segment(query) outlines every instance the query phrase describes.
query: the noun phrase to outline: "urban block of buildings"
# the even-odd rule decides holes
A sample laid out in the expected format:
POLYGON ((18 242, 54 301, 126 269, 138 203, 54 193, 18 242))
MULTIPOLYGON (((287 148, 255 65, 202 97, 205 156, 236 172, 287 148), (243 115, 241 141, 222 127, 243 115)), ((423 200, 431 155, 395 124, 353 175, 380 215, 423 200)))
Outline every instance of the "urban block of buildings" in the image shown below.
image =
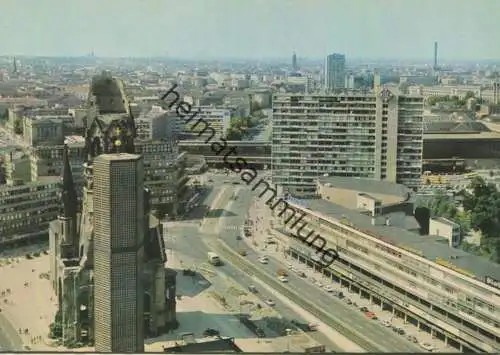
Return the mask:
POLYGON ((317 198, 287 199, 288 207, 284 210, 277 208, 274 213, 278 232, 289 238, 288 254, 302 262, 312 265, 326 276, 348 287, 351 291, 366 295, 372 303, 378 304, 435 336, 463 352, 500 352, 500 287, 500 266, 483 258, 469 254, 455 247, 458 231, 452 222, 441 220, 417 219, 411 198, 412 191, 406 187, 389 182, 358 178, 334 177, 320 177, 317 182, 317 198), (321 248, 320 242, 316 240, 311 248, 304 247, 304 242, 297 237, 297 226, 288 222, 295 215, 305 215, 301 223, 308 223, 300 235, 305 238, 309 230, 319 234, 326 242, 325 248, 332 248, 338 252, 340 258, 326 268, 322 267, 315 247, 321 248))

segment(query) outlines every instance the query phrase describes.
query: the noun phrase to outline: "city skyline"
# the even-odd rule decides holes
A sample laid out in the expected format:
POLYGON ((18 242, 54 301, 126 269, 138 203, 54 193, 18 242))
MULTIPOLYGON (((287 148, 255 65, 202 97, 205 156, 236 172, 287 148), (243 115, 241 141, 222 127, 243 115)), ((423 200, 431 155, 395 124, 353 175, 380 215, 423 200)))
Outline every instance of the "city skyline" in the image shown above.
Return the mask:
POLYGON ((25 0, 15 2, 6 0, 3 4, 9 15, 3 20, 2 42, 4 55, 65 56, 80 56, 94 52, 99 57, 126 57, 169 56, 179 58, 218 58, 222 57, 243 58, 272 58, 291 57, 294 50, 300 58, 321 58, 330 53, 345 53, 347 58, 369 58, 432 59, 432 46, 435 40, 439 43, 440 60, 500 59, 500 48, 493 46, 485 39, 489 33, 498 33, 500 24, 495 21, 494 14, 500 10, 500 3, 487 0, 473 3, 462 1, 447 1, 433 2, 426 0, 412 3, 386 0, 375 3, 360 1, 341 1, 330 2, 319 0, 307 5, 296 0, 284 1, 265 2, 258 0, 243 3, 224 0, 212 0, 209 5, 199 0, 192 0, 179 3, 152 0, 147 2, 136 1, 121 10, 121 15, 110 20, 108 14, 116 13, 117 2, 113 0, 99 4, 94 0, 68 5, 60 0, 51 0, 41 3, 25 0), (64 9, 65 16, 54 15, 64 9))

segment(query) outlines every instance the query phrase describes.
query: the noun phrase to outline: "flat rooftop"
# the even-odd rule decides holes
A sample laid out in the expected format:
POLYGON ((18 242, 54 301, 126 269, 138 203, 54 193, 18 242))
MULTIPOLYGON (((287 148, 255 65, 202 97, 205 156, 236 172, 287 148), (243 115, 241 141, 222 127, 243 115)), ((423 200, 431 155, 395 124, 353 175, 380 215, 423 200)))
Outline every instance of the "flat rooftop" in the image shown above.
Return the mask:
POLYGON ((435 140, 456 140, 458 139, 463 140, 467 140, 469 139, 474 140, 481 139, 496 140, 496 139, 500 140, 500 132, 487 132, 465 133, 455 133, 451 132, 449 133, 425 133, 423 136, 424 141, 435 140))
MULTIPOLYGON (((396 226, 376 225, 372 225, 370 216, 363 215, 355 211, 343 207, 326 200, 318 199, 303 199, 303 203, 310 210, 324 215, 349 226, 350 223, 359 229, 368 231, 371 235, 380 239, 383 241, 387 241, 406 250, 411 249, 421 252, 420 256, 434 262, 439 258, 459 268, 475 275, 477 280, 484 281, 487 276, 500 281, 500 265, 474 255, 469 254, 460 249, 451 248, 445 241, 434 236, 423 236, 396 226)), ((291 201, 291 203, 299 208, 304 208, 291 201)))
POLYGON ((404 198, 408 198, 413 194, 412 190, 401 184, 397 184, 392 182, 379 180, 353 177, 324 176, 318 178, 318 182, 323 185, 328 184, 336 188, 359 191, 369 195, 372 194, 379 194, 397 196, 404 198))
POLYGON ((101 159, 107 161, 130 161, 137 160, 141 158, 141 155, 125 153, 114 153, 112 154, 104 154, 100 155, 95 159, 101 159))

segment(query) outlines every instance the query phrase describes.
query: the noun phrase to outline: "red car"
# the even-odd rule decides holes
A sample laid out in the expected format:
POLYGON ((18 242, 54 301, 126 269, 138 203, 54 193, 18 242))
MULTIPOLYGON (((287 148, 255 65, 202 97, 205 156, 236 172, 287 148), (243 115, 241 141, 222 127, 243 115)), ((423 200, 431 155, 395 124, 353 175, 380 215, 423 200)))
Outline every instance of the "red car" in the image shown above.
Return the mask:
POLYGON ((370 311, 366 311, 368 312, 365 312, 365 315, 370 319, 376 320, 377 318, 376 314, 370 311))

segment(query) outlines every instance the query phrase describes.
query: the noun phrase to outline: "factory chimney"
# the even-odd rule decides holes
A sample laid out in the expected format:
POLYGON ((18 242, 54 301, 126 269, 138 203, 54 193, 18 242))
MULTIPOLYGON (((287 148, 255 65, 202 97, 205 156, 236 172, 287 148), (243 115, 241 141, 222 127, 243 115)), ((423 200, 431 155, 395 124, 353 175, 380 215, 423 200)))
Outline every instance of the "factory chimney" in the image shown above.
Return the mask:
POLYGON ((434 64, 433 68, 435 72, 437 69, 438 61, 437 63, 438 59, 438 42, 434 42, 434 64))

